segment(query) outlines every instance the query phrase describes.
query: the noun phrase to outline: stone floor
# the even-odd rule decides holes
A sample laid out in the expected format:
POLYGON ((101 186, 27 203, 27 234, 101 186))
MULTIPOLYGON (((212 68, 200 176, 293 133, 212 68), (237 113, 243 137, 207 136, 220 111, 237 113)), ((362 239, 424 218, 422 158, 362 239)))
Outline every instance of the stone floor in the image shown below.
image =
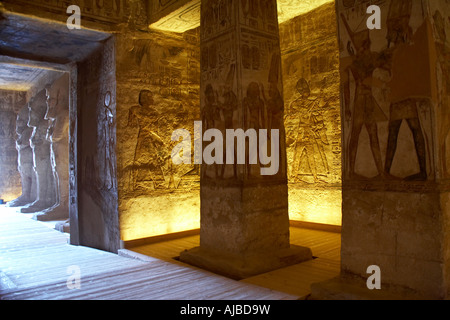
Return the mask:
MULTIPOLYGON (((311 248, 314 259, 309 261, 263 274, 242 280, 243 283, 248 283, 294 295, 301 299, 306 297, 312 292, 310 287, 312 283, 321 282, 338 276, 340 271, 340 233, 312 230, 303 228, 291 227, 290 230, 292 244, 304 246, 311 248)), ((175 260, 181 251, 198 246, 200 242, 199 235, 194 235, 173 240, 137 246, 129 249, 137 253, 167 261, 176 262, 175 260)))
POLYGON ((78 246, 72 246, 67 243, 68 235, 53 230, 50 225, 32 220, 29 215, 17 213, 13 209, 0 206, 0 300, 26 300, 30 299, 49 300, 128 300, 289 300, 305 298, 309 293, 310 283, 334 278, 339 271, 340 235, 336 234, 293 228, 291 232, 292 242, 300 241, 312 248, 314 256, 320 256, 312 261, 240 281, 231 280, 181 263, 173 258, 177 256, 184 244, 190 247, 199 240, 191 237, 154 244, 152 248, 148 247, 133 248, 135 255, 133 259, 94 249, 78 246), (79 270, 80 289, 69 289, 75 276, 73 270, 79 270))

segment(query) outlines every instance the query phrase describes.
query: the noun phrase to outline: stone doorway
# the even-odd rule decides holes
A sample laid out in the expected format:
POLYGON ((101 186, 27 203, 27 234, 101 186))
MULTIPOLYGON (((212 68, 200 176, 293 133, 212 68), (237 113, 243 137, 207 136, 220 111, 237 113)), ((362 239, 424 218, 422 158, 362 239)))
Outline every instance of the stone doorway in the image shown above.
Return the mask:
MULTIPOLYGON (((67 104, 65 108, 68 118, 66 126, 67 150, 66 168, 60 177, 65 177, 64 185, 67 189, 65 203, 70 216, 70 244, 88 246, 108 251, 117 252, 119 245, 119 234, 117 204, 117 187, 115 169, 115 46, 110 34, 87 30, 69 30, 65 24, 54 23, 6 12, 2 14, 0 21, 2 42, 0 60, 3 81, 7 82, 7 68, 14 71, 9 73, 12 80, 29 73, 28 87, 16 88, 9 95, 16 104, 16 113, 10 112, 7 117, 10 138, 14 136, 15 124, 20 104, 26 104, 38 95, 46 102, 45 87, 53 84, 62 75, 68 86, 67 104)), ((21 193, 17 172, 12 171, 15 176, 15 189, 9 192, 7 201, 12 200, 21 193)), ((60 191, 55 200, 62 200, 60 191)), ((9 162, 10 166, 14 161, 13 153, 9 162)), ((15 143, 10 141, 10 151, 14 151, 11 146, 15 143)))

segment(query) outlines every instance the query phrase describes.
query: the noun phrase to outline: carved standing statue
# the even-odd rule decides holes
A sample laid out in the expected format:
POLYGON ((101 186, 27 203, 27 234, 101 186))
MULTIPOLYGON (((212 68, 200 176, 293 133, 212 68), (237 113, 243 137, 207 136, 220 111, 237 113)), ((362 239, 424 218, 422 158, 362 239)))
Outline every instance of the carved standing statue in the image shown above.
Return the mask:
POLYGON ((29 113, 28 105, 25 105, 20 111, 17 117, 16 124, 16 134, 17 132, 16 148, 18 152, 18 170, 21 177, 22 191, 22 195, 16 199, 8 203, 8 207, 19 207, 31 204, 36 200, 37 191, 36 182, 36 175, 33 168, 33 152, 30 143, 30 139, 33 132, 32 128, 28 127, 29 113))
POLYGON ((32 213, 41 212, 54 206, 57 201, 54 174, 51 162, 51 144, 46 138, 49 126, 45 116, 47 110, 45 90, 41 90, 31 101, 29 105, 29 119, 28 126, 33 127, 33 134, 31 138, 31 144, 33 151, 33 162, 37 180, 37 200, 28 207, 20 209, 22 213, 32 213))
POLYGON ((69 174, 68 159, 69 155, 68 144, 69 110, 69 75, 65 74, 51 85, 46 87, 47 107, 47 111, 45 116, 45 120, 49 121, 50 125, 47 131, 46 138, 47 142, 51 143, 51 153, 52 165, 54 173, 56 186, 56 204, 51 208, 43 212, 36 215, 36 219, 42 221, 65 219, 69 218, 69 174))

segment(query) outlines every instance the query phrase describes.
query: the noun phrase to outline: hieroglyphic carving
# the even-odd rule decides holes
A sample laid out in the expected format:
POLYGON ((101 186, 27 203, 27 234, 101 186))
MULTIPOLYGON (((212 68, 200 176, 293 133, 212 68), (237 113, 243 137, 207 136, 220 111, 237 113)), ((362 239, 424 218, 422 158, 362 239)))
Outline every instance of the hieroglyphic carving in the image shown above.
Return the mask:
MULTIPOLYGON (((128 118, 128 127, 138 127, 137 141, 134 150, 134 157, 131 171, 129 184, 131 185, 132 190, 161 190, 173 188, 177 189, 183 177, 195 168, 192 166, 185 165, 177 167, 172 165, 171 160, 171 151, 173 147, 169 133, 171 129, 174 130, 177 124, 159 112, 155 106, 154 99, 154 94, 149 90, 141 90, 139 97, 139 105, 130 108, 128 118)), ((177 107, 183 109, 182 104, 177 107)))
POLYGON ((105 141, 104 149, 105 155, 104 157, 106 161, 104 169, 104 175, 105 179, 104 184, 104 188, 108 190, 114 189, 117 187, 116 182, 116 164, 115 141, 115 134, 114 130, 116 125, 116 123, 113 110, 111 109, 112 99, 112 93, 109 91, 107 91, 104 97, 104 117, 102 122, 105 141))
POLYGON ((234 13, 235 8, 234 7, 235 5, 233 1, 221 0, 214 0, 209 3, 205 6, 206 10, 204 10, 201 17, 202 33, 202 39, 206 39, 212 36, 216 36, 230 27, 236 23, 234 13))
MULTIPOLYGON (((284 141, 285 137, 283 118, 284 106, 282 91, 282 83, 277 19, 276 18, 276 1, 210 1, 203 2, 204 10, 201 39, 202 41, 201 72, 202 85, 205 89, 202 93, 202 110, 205 129, 211 128, 212 124, 217 129, 222 130, 225 137, 225 129, 279 129, 282 155, 285 149, 284 141), (237 107, 237 101, 241 101, 241 108, 237 107), (227 107, 235 111, 227 113, 227 107)), ((248 146, 246 146, 246 165, 242 168, 238 165, 220 165, 204 166, 203 175, 213 178, 259 178, 261 164, 250 164, 248 146)), ((282 177, 286 172, 284 155, 282 156, 278 178, 282 177)))
POLYGON ((146 90, 141 90, 139 97, 139 105, 130 108, 128 122, 128 126, 137 126, 139 129, 134 156, 132 174, 131 174, 133 189, 137 188, 139 182, 146 181, 151 182, 150 188, 156 189, 156 180, 153 173, 158 164, 158 151, 164 143, 157 133, 158 129, 157 124, 159 120, 159 116, 154 108, 153 92, 146 90), (147 177, 138 176, 146 172, 146 174, 151 176, 147 177))

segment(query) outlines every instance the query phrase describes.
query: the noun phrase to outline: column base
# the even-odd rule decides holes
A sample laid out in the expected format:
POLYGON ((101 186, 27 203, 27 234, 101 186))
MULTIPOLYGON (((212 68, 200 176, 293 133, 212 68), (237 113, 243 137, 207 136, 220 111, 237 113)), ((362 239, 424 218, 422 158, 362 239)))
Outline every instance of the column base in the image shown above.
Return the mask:
POLYGON ((382 284, 380 291, 376 289, 372 290, 368 289, 366 284, 366 280, 358 277, 344 276, 346 277, 341 276, 319 283, 315 283, 311 285, 311 294, 307 300, 422 300, 433 299, 436 297, 426 297, 417 293, 410 289, 402 287, 382 284))
POLYGON ((280 250, 273 253, 265 253, 238 255, 220 253, 199 247, 181 252, 180 257, 180 261, 236 280, 240 280, 271 271, 307 261, 312 259, 312 253, 310 248, 293 245, 289 248, 280 250))

